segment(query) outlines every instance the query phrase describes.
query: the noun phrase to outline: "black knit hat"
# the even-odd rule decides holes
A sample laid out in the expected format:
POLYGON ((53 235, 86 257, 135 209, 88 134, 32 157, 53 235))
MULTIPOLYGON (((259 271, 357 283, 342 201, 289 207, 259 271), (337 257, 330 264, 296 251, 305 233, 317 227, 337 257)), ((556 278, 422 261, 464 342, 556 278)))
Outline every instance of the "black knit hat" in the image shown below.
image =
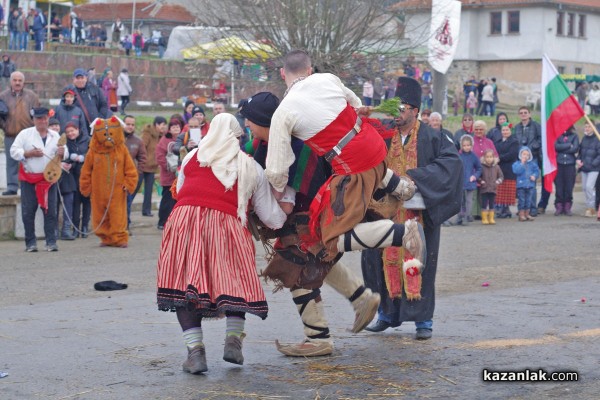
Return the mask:
POLYGON ((266 127, 270 127, 272 116, 279 104, 279 98, 272 93, 268 92, 260 92, 248 98, 243 104, 240 102, 241 109, 240 110, 240 114, 245 118, 259 126, 266 127))
POLYGON ((408 104, 416 108, 420 108, 422 99, 422 91, 421 86, 418 81, 412 78, 404 76, 398 78, 395 96, 396 97, 400 98, 401 103, 408 104))

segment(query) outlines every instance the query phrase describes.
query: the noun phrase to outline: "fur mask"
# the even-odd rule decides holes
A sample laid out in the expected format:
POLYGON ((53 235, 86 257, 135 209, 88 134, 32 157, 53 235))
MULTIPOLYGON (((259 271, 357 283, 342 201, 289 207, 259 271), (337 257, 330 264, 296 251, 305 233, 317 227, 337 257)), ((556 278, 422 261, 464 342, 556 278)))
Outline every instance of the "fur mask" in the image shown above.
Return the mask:
POLYGON ((106 153, 112 151, 119 146, 125 143, 123 126, 124 128, 124 125, 122 121, 114 115, 110 119, 102 119, 98 118, 94 120, 90 126, 92 134, 90 145, 90 150, 101 153, 106 153))

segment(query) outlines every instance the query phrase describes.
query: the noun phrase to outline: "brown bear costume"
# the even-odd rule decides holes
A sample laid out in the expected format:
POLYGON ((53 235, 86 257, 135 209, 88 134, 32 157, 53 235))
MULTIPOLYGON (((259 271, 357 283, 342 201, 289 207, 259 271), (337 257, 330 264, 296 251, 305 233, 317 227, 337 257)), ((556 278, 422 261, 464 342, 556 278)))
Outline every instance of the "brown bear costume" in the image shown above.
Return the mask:
POLYGON ((133 193, 137 184, 138 178, 137 169, 125 144, 122 122, 115 116, 108 119, 96 119, 92 124, 92 136, 88 151, 83 165, 80 178, 80 190, 83 196, 91 196, 92 224, 95 233, 101 240, 101 246, 127 247, 128 242, 126 193, 133 193))

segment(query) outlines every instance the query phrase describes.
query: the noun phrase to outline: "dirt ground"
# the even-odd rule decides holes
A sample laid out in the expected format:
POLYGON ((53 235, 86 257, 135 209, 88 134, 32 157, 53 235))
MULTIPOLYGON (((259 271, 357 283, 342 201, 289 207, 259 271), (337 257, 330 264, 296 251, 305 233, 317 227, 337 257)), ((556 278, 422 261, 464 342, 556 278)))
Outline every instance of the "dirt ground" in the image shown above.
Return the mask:
MULTIPOLYGON (((288 292, 271 293, 272 287, 264 285, 271 312, 265 322, 249 316, 246 326, 248 336, 244 343, 245 364, 242 368, 221 361, 224 321, 207 321, 204 328, 210 372, 202 376, 191 376, 180 371, 185 352, 175 315, 156 311, 154 295, 156 262, 161 234, 155 227, 156 218, 145 218, 134 212, 134 234, 127 249, 100 248, 95 237, 60 243, 59 253, 25 253, 23 241, 0 242, 0 370, 10 374, 0 380, 0 399, 341 399, 433 398, 496 399, 565 398, 594 399, 600 391, 600 373, 598 369, 600 326, 599 288, 600 284, 600 221, 579 216, 554 218, 552 206, 547 214, 530 223, 499 219, 494 227, 473 222, 471 226, 443 227, 437 282, 437 298, 433 340, 416 343, 412 322, 379 334, 348 332, 354 316, 348 302, 326 286, 322 292, 336 347, 333 356, 313 359, 288 359, 275 351, 274 340, 301 341, 302 327, 288 292), (578 382, 537 382, 490 383, 482 381, 483 368, 494 370, 519 370, 578 371, 578 382), (130 286, 124 291, 100 292, 93 290, 94 282, 112 279, 130 286)), ((343 261, 359 274, 360 253, 345 254, 343 261)), ((583 211, 583 199, 578 191, 574 210, 577 215, 583 211)), ((258 245, 257 268, 265 268, 258 245)))

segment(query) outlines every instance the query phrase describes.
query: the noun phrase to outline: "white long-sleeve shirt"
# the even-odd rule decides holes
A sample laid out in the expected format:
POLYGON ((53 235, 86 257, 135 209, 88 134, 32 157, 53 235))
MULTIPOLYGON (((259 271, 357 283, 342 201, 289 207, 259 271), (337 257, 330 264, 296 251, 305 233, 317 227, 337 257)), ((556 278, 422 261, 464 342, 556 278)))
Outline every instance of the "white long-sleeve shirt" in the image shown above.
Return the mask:
MULTIPOLYGON (((48 129, 45 144, 35 126, 23 130, 17 135, 13 144, 10 149, 10 154, 12 158, 18 161, 22 161, 26 172, 31 173, 42 173, 49 162, 56 154, 58 148, 57 145, 60 135, 56 132, 48 129), (23 154, 27 151, 42 148, 46 156, 25 158, 23 154)), ((62 159, 68 159, 68 151, 65 145, 65 153, 62 159)))
POLYGON ((265 172, 268 180, 276 191, 283 192, 288 180, 288 169, 295 159, 291 144, 291 137, 294 136, 304 141, 311 138, 324 129, 349 105, 356 108, 363 106, 360 98, 343 84, 337 76, 327 73, 320 73, 311 75, 293 85, 286 96, 282 101, 272 117, 269 137, 269 141, 265 172))

